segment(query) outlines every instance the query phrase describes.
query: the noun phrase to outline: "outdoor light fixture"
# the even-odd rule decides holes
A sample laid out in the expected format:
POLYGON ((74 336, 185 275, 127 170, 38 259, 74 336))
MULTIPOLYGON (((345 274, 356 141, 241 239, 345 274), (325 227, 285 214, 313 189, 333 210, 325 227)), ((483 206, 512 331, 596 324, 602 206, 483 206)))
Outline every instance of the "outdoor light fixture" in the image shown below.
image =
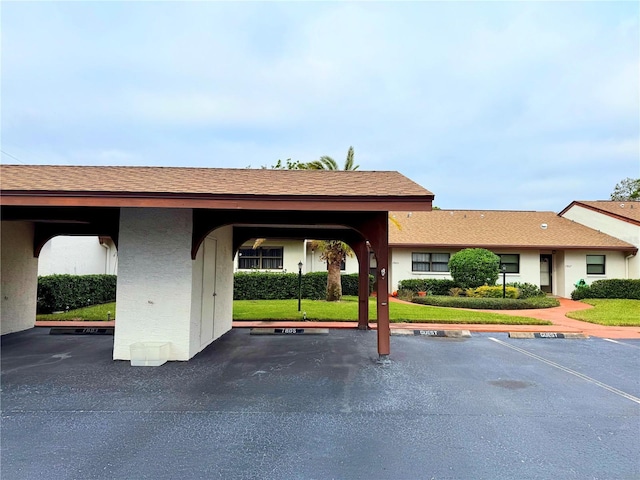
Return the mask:
POLYGON ((503 274, 503 298, 506 298, 506 276, 507 268, 506 264, 502 264, 501 266, 501 270, 503 274))

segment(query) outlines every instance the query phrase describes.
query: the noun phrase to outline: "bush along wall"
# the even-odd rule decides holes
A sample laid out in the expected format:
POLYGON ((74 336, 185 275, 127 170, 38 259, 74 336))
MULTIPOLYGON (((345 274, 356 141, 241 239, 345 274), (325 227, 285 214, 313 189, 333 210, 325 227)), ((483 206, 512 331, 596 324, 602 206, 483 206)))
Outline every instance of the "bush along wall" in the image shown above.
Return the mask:
POLYGON ((398 282, 398 290, 406 290, 415 293, 422 291, 426 292, 430 295, 449 295, 452 288, 460 287, 458 286, 455 281, 448 279, 406 279, 398 282))
MULTIPOLYGON (((293 299, 298 298, 298 273, 246 272, 239 272, 234 274, 234 300, 260 300, 293 299)), ((301 297, 307 299, 322 300, 326 298, 327 272, 311 272, 302 275, 301 288, 301 297)), ((358 274, 341 274, 343 295, 358 296, 358 274)), ((369 274, 369 293, 373 290, 374 277, 369 274)))
POLYGON ((38 277, 37 308, 38 313, 51 313, 55 311, 62 311, 115 301, 117 276, 113 275, 51 275, 38 277))
POLYGON ((572 292, 571 297, 574 300, 579 300, 587 298, 608 299, 635 299, 640 300, 640 280, 636 279, 610 279, 606 280, 597 280, 590 285, 580 285, 572 292))

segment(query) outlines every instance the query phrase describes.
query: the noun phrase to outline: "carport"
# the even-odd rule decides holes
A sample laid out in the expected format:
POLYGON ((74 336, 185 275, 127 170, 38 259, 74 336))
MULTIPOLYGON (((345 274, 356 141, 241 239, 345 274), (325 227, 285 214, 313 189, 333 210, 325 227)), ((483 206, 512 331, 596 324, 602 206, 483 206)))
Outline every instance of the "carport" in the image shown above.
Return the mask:
POLYGON ((358 259, 360 278, 358 321, 360 328, 366 328, 368 316, 368 272, 369 248, 375 253, 377 260, 377 290, 378 354, 383 358, 389 356, 388 263, 388 211, 430 211, 433 194, 397 172, 141 167, 106 167, 2 165, 1 171, 2 254, 2 301, 1 320, 2 334, 32 328, 35 320, 37 281, 37 258, 43 245, 56 235, 93 235, 110 236, 118 247, 119 263, 116 321, 113 359, 130 359, 130 345, 137 342, 159 341, 171 343, 170 360, 187 360, 232 328, 233 258, 239 246, 249 238, 262 237, 330 239, 342 240, 351 245, 358 259))

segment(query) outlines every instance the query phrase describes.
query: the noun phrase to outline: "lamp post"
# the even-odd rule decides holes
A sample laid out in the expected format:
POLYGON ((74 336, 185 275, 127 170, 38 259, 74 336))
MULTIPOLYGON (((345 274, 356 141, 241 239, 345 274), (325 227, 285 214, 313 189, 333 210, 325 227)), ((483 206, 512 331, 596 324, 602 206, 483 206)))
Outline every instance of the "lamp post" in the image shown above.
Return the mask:
POLYGON ((298 310, 300 313, 301 309, 301 289, 302 273, 302 269, 303 263, 300 261, 298 264, 299 271, 298 280, 298 310))
POLYGON ((507 268, 505 264, 503 264, 501 265, 501 269, 503 276, 503 298, 506 298, 506 274, 507 268))

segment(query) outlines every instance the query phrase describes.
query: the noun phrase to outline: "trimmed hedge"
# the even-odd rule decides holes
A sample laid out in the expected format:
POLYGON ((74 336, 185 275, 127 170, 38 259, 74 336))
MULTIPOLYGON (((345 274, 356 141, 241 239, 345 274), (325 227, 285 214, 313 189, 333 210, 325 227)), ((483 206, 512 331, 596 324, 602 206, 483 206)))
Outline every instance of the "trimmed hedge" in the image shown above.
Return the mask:
MULTIPOLYGON (((456 288, 462 288, 454 280, 448 279, 407 279, 398 282, 398 292, 403 291, 409 291, 415 293, 420 291, 424 291, 431 295, 451 295, 451 289, 456 288)), ((506 287, 514 287, 519 290, 518 299, 524 299, 538 297, 545 297, 546 295, 537 285, 529 283, 523 283, 515 282, 513 283, 508 283, 506 287)), ((499 285, 500 292, 499 297, 502 297, 502 286, 499 285)), ((464 290, 459 293, 465 295, 464 290)))
POLYGON ((507 287, 516 287, 519 291, 519 297, 517 298, 523 299, 539 297, 545 297, 546 293, 541 290, 539 286, 529 283, 513 282, 511 283, 507 283, 507 287))
POLYGON ((398 281, 398 290, 407 290, 416 293, 420 291, 428 292, 431 295, 449 295, 451 288, 459 287, 454 280, 447 279, 409 279, 405 280, 398 281))
POLYGON ((116 301, 116 275, 65 275, 42 276, 38 278, 37 303, 37 313, 51 313, 55 311, 62 311, 116 301))
MULTIPOLYGON (((472 289, 466 289, 466 297, 483 298, 503 298, 503 286, 485 286, 487 285, 472 289)), ((520 292, 517 288, 508 286, 504 290, 505 298, 518 299, 520 292)))
POLYGON ((582 285, 577 287, 571 294, 572 300, 579 300, 587 298, 606 299, 633 299, 640 300, 640 280, 636 279, 610 279, 606 280, 597 280, 590 285, 582 285))
MULTIPOLYGON (((298 298, 298 273, 246 272, 239 272, 234 274, 234 300, 262 300, 293 299, 298 298)), ((322 300, 326 298, 327 272, 310 272, 302 276, 301 287, 301 297, 307 299, 322 300)), ((343 295, 358 296, 358 274, 342 274, 341 278, 343 295)), ((374 277, 369 274, 369 293, 373 290, 374 277)))
POLYGON ((414 297, 411 302, 419 304, 444 307, 457 308, 484 309, 497 310, 517 310, 528 309, 549 308, 559 306, 559 301, 551 297, 539 297, 526 299, 496 298, 455 297, 447 296, 426 296, 424 297, 414 297))

